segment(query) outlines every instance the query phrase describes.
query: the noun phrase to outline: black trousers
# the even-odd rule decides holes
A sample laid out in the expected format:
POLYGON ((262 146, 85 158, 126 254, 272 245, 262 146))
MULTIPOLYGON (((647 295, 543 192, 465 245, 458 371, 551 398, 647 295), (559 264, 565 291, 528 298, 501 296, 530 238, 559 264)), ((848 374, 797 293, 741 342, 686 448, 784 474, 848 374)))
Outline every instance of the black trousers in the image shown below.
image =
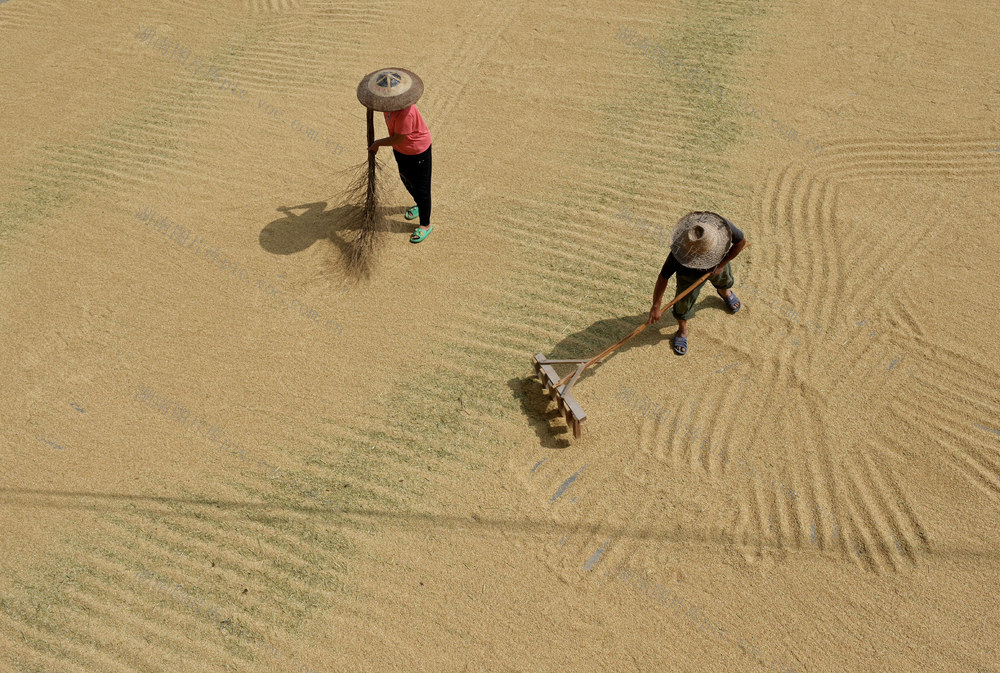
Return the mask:
POLYGON ((414 200, 419 210, 419 224, 425 227, 430 225, 431 205, 431 199, 432 147, 428 147, 425 151, 417 155, 405 155, 394 149, 393 153, 397 163, 400 177, 403 184, 414 200))

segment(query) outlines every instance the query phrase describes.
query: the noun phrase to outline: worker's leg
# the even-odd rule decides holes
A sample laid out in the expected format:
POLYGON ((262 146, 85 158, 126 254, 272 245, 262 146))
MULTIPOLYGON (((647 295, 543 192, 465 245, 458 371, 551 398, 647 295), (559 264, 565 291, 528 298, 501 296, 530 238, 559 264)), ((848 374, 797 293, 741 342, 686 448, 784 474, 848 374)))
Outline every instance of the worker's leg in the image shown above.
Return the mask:
MULTIPOLYGON (((694 314, 694 306, 701 289, 701 284, 672 306, 673 314, 678 324, 678 331, 675 340, 674 350, 679 353, 686 352, 686 344, 677 344, 676 339, 688 339, 688 321, 694 314)), ((696 282, 701 276, 688 276, 678 273, 676 277, 676 288, 675 297, 696 282)))
POLYGON ((401 153, 394 149, 393 153, 396 160, 401 181, 409 194, 416 200, 412 183, 409 176, 411 172, 410 156, 401 153))
POLYGON ((686 339, 688 335, 688 331, 687 320, 683 319, 677 319, 678 329, 677 336, 686 339))
POLYGON ((428 147, 424 152, 416 156, 414 162, 413 180, 414 188, 414 198, 419 210, 419 218, 420 226, 425 228, 430 226, 432 201, 431 203, 432 148, 428 147))
POLYGON ((710 277, 709 280, 717 290, 719 294, 724 300, 730 308, 734 312, 740 308, 740 303, 732 293, 731 289, 735 283, 730 264, 727 263, 722 272, 710 277), (731 295, 735 298, 730 300, 731 295))
MULTIPOLYGON (((701 289, 701 284, 673 305, 673 314, 679 325, 683 322, 684 324, 682 336, 686 334, 686 323, 694 314, 694 306, 701 289)), ((701 276, 686 276, 679 272, 676 275, 676 288, 675 297, 680 294, 698 280, 701 276)))
POLYGON ((418 155, 404 155, 394 150, 400 170, 400 176, 405 186, 417 205, 420 219, 420 227, 425 228, 430 226, 431 208, 431 147, 418 155))

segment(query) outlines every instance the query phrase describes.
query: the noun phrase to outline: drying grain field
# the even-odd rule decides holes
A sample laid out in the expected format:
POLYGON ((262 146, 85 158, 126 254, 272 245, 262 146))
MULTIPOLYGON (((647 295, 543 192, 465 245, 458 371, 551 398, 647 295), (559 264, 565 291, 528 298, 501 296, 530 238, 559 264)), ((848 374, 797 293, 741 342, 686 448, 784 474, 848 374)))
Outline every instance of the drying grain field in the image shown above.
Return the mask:
POLYGON ((0 288, 0 670, 25 672, 402 671, 572 671, 727 672, 996 671, 1000 614, 1000 356, 997 352, 1000 159, 999 7, 994 3, 647 0, 631 2, 194 0, 0 1, 0 288), (364 112, 354 93, 363 74, 393 64, 417 71, 427 87, 419 106, 434 138, 434 234, 414 247, 401 212, 410 205, 384 149, 391 225, 369 278, 351 277, 344 264, 353 239, 337 197, 366 153, 364 112), (668 229, 688 210, 718 210, 744 230, 752 244, 733 265, 744 310, 730 316, 712 290, 702 291, 686 357, 672 354, 670 315, 588 374, 575 388, 588 419, 577 442, 531 376, 531 355, 591 356, 645 320, 668 229))

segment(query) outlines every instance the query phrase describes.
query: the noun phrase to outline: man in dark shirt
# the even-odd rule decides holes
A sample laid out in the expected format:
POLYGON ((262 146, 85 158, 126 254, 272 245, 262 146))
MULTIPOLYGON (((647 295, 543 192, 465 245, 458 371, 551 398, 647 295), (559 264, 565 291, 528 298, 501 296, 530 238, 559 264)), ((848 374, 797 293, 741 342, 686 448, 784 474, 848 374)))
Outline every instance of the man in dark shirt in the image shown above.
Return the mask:
MULTIPOLYGON (((675 272, 677 276, 675 297, 693 284, 710 269, 712 274, 708 279, 713 284, 731 312, 736 313, 742 305, 731 289, 734 280, 729 263, 746 247, 747 242, 743 233, 725 218, 710 212, 693 212, 681 218, 672 235, 671 252, 668 256, 655 283, 652 307, 647 322, 656 323, 662 315, 661 302, 669 279, 675 272)), ((694 315, 694 306, 701 288, 700 285, 673 306, 673 313, 678 323, 678 331, 673 340, 673 350, 677 355, 686 354, 688 332, 687 321, 694 315)))

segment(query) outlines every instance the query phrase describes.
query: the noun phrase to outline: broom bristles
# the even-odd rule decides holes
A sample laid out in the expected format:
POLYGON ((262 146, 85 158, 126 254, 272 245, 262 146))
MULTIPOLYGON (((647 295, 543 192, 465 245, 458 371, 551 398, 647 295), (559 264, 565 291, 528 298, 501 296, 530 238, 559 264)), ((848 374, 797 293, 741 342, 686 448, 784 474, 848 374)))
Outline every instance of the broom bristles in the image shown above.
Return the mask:
POLYGON ((349 240, 349 248, 346 261, 348 270, 354 276, 368 276, 378 256, 379 245, 387 228, 387 220, 382 203, 384 199, 384 181, 379 177, 384 171, 384 165, 376 160, 361 163, 348 169, 354 176, 339 198, 339 203, 347 208, 344 218, 344 230, 356 230, 353 240, 349 240))

